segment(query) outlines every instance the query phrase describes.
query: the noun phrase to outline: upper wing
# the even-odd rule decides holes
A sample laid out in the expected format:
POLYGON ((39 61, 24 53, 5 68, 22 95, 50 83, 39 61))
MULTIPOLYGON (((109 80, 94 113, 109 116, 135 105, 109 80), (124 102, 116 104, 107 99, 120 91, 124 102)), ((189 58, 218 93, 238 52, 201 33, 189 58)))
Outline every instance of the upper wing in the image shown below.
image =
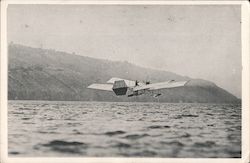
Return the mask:
POLYGON ((90 85, 86 88, 101 90, 110 91, 114 91, 112 89, 113 85, 109 84, 92 84, 90 85))
POLYGON ((164 82, 151 84, 146 85, 137 87, 134 88, 133 91, 146 90, 144 89, 151 90, 156 90, 163 89, 172 88, 184 86, 188 81, 177 81, 179 82, 171 81, 166 81, 168 82, 164 82))
MULTIPOLYGON (((114 81, 119 81, 124 80, 127 86, 130 87, 134 87, 136 83, 135 81, 125 79, 113 77, 112 79, 111 77, 111 79, 106 82, 108 83, 113 84, 116 82, 114 81)), ((138 85, 145 85, 143 83, 139 82, 138 85)))

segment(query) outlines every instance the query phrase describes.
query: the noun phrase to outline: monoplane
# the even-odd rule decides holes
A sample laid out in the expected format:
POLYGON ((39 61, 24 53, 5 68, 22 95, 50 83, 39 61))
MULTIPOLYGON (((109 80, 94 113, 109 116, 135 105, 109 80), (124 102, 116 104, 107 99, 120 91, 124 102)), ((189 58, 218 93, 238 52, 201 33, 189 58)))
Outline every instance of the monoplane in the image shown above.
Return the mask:
POLYGON ((152 97, 157 97, 161 95, 160 90, 165 89, 175 88, 178 87, 182 87, 186 85, 188 81, 179 81, 171 80, 163 82, 156 83, 144 82, 140 82, 136 80, 135 81, 131 80, 124 79, 113 77, 104 84, 100 84, 96 83, 90 85, 86 88, 93 89, 102 90, 106 91, 110 91, 114 92, 117 96, 127 95, 129 97, 136 96, 144 94, 148 94, 154 96, 152 97))

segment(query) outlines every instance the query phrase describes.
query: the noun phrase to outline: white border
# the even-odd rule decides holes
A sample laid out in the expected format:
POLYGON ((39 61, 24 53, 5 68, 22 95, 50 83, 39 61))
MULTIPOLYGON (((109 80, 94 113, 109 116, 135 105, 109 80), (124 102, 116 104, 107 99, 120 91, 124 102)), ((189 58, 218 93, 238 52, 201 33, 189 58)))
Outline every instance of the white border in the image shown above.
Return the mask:
POLYGON ((161 163, 165 163, 169 162, 174 163, 197 163, 204 162, 211 163, 209 162, 220 163, 224 162, 227 163, 249 163, 249 129, 250 131, 249 120, 250 115, 249 108, 250 97, 249 95, 250 89, 249 85, 250 81, 249 76, 249 64, 250 60, 249 53, 249 3, 246 1, 79 1, 75 1, 67 0, 69 1, 49 0, 24 0, 20 3, 20 0, 2 0, 1 3, 1 68, 1 77, 0 90, 1 104, 0 102, 1 110, 1 142, 0 146, 1 152, 1 158, 0 162, 5 163, 42 163, 47 162, 56 163, 60 162, 61 163, 71 162, 80 163, 84 162, 93 163, 101 162, 106 163, 110 163, 117 162, 122 163, 126 162, 133 163, 153 163, 157 162, 161 163), (242 159, 222 159, 218 158, 212 159, 203 159, 195 158, 197 159, 187 158, 184 159, 180 158, 112 158, 96 158, 88 157, 84 158, 68 157, 35 157, 31 158, 27 157, 8 157, 7 138, 7 77, 7 64, 8 62, 7 57, 7 21, 6 23, 7 15, 7 8, 8 4, 85 4, 106 5, 116 4, 123 5, 129 4, 130 5, 139 5, 143 4, 152 5, 241 5, 241 14, 242 12, 241 20, 242 24, 241 28, 242 48, 242 67, 243 65, 242 74, 242 159))

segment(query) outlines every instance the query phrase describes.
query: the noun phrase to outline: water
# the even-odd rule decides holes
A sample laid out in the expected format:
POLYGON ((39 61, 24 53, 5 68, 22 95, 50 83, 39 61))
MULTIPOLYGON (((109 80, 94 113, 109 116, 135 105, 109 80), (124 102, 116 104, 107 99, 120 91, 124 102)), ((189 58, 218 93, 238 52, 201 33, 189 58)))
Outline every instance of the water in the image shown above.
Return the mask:
POLYGON ((8 116, 8 134, 9 156, 27 156, 31 157, 38 156, 47 156, 98 157, 166 157, 189 158, 232 157, 241 157, 241 105, 223 104, 185 104, 163 103, 119 103, 97 102, 59 102, 37 101, 9 101, 8 116))

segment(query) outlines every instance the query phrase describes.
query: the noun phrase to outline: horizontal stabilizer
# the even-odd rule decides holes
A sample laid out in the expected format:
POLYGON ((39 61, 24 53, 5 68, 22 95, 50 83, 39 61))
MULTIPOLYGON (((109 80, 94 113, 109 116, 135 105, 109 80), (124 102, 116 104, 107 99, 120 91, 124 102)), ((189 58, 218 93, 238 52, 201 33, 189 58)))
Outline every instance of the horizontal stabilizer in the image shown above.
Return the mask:
POLYGON ((92 84, 87 87, 87 88, 92 89, 102 90, 109 91, 114 91, 112 89, 113 85, 109 84, 92 84))

